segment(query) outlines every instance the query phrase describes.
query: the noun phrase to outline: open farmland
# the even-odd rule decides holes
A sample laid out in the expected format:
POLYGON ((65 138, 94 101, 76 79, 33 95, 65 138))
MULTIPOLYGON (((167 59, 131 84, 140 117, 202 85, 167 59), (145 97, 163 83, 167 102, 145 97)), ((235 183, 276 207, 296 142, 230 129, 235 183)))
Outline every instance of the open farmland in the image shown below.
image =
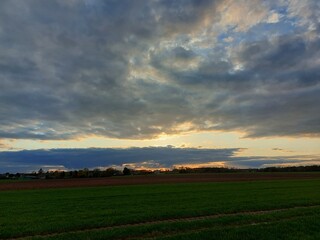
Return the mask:
POLYGON ((25 190, 4 190, 0 192, 0 239, 320 239, 320 179, 319 174, 312 174, 313 179, 303 179, 295 180, 289 179, 277 180, 214 182, 177 183, 163 184, 106 186, 92 187, 60 188, 25 190))
POLYGON ((0 190, 19 190, 26 189, 61 188, 99 186, 135 185, 140 184, 154 184, 177 183, 202 182, 228 182, 251 181, 266 180, 305 179, 320 179, 320 174, 316 172, 287 172, 266 173, 247 172, 243 173, 212 173, 204 174, 206 173, 196 174, 166 174, 154 175, 126 176, 102 178, 89 178, 67 179, 34 180, 0 180, 0 190))

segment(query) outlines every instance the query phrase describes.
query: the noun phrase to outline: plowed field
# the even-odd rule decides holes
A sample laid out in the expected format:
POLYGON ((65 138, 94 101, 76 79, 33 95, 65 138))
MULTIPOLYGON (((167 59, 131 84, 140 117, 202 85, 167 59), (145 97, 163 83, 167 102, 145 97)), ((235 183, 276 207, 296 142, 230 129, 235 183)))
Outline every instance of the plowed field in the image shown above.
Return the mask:
POLYGON ((55 188, 85 187, 94 186, 107 186, 128 185, 151 184, 174 183, 206 182, 227 182, 271 180, 310 179, 320 179, 320 173, 214 173, 210 174, 164 174, 140 176, 122 176, 102 178, 65 179, 45 180, 15 181, 17 182, 0 182, 0 190, 13 190, 32 189, 55 188))

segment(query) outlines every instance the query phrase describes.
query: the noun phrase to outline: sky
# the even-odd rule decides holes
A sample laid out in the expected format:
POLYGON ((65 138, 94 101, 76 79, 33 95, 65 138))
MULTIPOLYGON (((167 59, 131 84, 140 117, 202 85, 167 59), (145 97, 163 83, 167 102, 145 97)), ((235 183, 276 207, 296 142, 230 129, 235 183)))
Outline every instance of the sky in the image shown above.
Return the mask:
POLYGON ((69 170, 81 168, 129 167, 142 168, 170 168, 182 166, 216 166, 241 168, 320 164, 320 2, 316 0, 74 0, 1 0, 0 5, 0 172, 34 171, 40 168, 47 170, 69 170))

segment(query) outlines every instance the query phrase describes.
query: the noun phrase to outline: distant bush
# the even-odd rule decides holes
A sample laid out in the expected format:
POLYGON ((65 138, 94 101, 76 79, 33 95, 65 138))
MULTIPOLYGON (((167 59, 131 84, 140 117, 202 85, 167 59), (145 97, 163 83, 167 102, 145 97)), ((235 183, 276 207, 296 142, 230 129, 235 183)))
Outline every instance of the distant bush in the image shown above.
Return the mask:
POLYGON ((131 169, 130 169, 126 167, 123 169, 123 175, 131 175, 131 169))

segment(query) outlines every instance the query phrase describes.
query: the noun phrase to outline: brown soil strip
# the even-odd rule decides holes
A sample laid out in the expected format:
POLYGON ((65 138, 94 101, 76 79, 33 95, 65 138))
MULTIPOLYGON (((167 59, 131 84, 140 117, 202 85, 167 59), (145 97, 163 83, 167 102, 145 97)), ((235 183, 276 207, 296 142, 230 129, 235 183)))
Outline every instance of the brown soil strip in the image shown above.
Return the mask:
MULTIPOLYGON (((211 219, 222 217, 232 216, 245 215, 258 215, 262 214, 279 212, 284 211, 296 209, 302 209, 318 207, 320 206, 319 204, 317 205, 302 206, 298 206, 287 208, 275 209, 267 210, 251 211, 247 211, 232 213, 227 213, 208 215, 193 217, 186 217, 180 218, 166 219, 151 221, 118 225, 102 227, 88 228, 84 229, 59 232, 53 233, 32 235, 14 238, 8 240, 21 240, 35 237, 42 238, 59 236, 65 234, 73 234, 94 231, 108 230, 122 228, 131 227, 135 227, 149 225, 165 223, 173 223, 180 222, 193 221, 211 219)), ((256 225, 262 223, 255 223, 256 225)), ((252 226, 252 223, 248 224, 252 226)))
POLYGON ((212 173, 210 174, 163 174, 157 175, 135 176, 125 176, 101 178, 70 179, 40 180, 35 180, 16 182, 0 183, 0 191, 13 190, 41 189, 54 188, 64 188, 83 187, 106 186, 128 185, 151 184, 185 183, 196 182, 229 182, 250 181, 281 180, 320 179, 320 173, 212 173))

